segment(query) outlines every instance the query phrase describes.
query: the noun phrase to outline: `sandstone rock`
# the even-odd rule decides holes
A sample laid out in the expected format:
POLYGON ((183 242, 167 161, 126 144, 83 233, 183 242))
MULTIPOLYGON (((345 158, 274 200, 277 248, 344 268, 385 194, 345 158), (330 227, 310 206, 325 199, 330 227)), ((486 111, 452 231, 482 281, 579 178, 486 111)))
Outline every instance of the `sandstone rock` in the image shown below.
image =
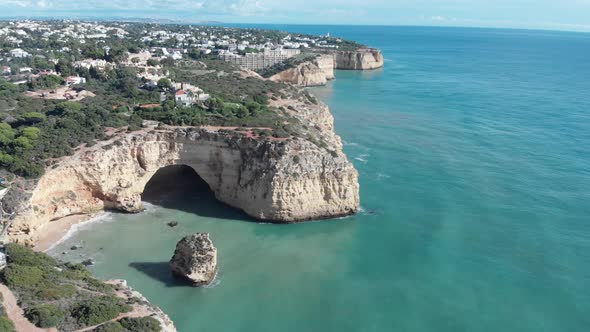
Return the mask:
POLYGON ((185 165, 191 167, 209 186, 219 200, 246 213, 256 219, 286 223, 343 216, 355 213, 359 206, 358 173, 343 153, 340 138, 333 132, 333 118, 327 106, 321 103, 315 105, 289 100, 281 100, 281 107, 293 106, 288 111, 309 127, 314 136, 328 145, 323 147, 305 138, 283 140, 259 139, 229 133, 208 127, 164 127, 160 129, 147 129, 119 135, 108 141, 98 142, 95 146, 77 151, 74 155, 61 158, 37 181, 13 185, 2 200, 4 209, 17 214, 8 234, 12 241, 33 245, 51 221, 71 215, 92 213, 107 209, 129 212, 143 211, 141 196, 147 183, 160 168, 172 165, 185 165))
POLYGON ((325 85, 327 81, 335 78, 334 69, 353 70, 370 70, 379 68, 383 66, 384 62, 382 54, 379 50, 371 48, 364 48, 352 51, 332 51, 317 57, 316 59, 300 64, 296 67, 285 70, 270 77, 270 80, 288 83, 298 86, 304 87, 325 85))
POLYGON ((364 49, 360 49, 353 51, 338 51, 334 53, 335 69, 356 70, 369 70, 383 67, 384 61, 381 51, 371 48, 366 48, 364 49))
POLYGON ((187 236, 178 242, 173 256, 170 261, 170 267, 173 273, 192 282, 194 286, 206 285, 212 282, 215 277, 217 269, 217 251, 207 233, 199 233, 187 236))
POLYGON ((303 87, 325 85, 327 81, 335 78, 334 73, 334 57, 330 55, 322 55, 311 61, 300 64, 294 68, 288 69, 270 77, 270 80, 284 82, 303 87))

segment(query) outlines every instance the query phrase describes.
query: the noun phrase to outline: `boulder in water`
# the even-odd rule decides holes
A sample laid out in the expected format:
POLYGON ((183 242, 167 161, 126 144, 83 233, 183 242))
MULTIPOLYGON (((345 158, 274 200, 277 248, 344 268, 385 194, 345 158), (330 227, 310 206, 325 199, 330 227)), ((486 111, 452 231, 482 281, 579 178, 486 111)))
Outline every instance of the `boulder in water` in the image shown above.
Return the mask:
POLYGON ((207 233, 197 233, 185 237, 177 243, 176 249, 173 256, 170 261, 170 267, 173 273, 178 276, 190 281, 195 286, 202 286, 211 283, 215 277, 217 269, 217 250, 214 246, 212 241, 207 233))
POLYGON ((91 266, 95 264, 95 261, 92 259, 87 259, 82 262, 82 265, 87 266, 91 266))

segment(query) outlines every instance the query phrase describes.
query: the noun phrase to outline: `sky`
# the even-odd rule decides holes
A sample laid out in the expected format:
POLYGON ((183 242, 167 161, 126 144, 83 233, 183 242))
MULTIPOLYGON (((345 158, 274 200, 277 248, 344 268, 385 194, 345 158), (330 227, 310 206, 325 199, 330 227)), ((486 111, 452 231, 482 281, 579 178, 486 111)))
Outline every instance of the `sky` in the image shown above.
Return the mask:
POLYGON ((545 29, 583 31, 590 32, 590 0, 390 0, 212 0, 37 0, 0 0, 0 17, 17 17, 118 18, 125 17, 169 19, 185 22, 216 21, 227 23, 318 24, 381 25, 460 26, 545 29))

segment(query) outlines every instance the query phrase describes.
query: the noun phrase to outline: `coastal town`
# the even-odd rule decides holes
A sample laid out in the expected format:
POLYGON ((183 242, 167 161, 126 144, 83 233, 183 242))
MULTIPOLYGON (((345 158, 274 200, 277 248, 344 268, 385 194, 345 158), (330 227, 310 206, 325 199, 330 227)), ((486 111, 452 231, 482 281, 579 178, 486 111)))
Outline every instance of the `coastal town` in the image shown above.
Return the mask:
MULTIPOLYGON (((165 67, 184 59, 219 59, 252 70, 260 70, 299 56, 304 53, 343 49, 360 46, 355 43, 332 37, 327 33, 323 36, 315 36, 250 29, 242 29, 211 26, 171 26, 148 24, 137 24, 64 21, 49 22, 37 21, 0 22, 0 55, 1 75, 10 82, 17 85, 30 84, 39 79, 43 81, 54 80, 66 88, 57 90, 53 88, 35 93, 39 97, 55 99, 61 98, 78 100, 86 96, 75 92, 77 86, 85 83, 89 74, 95 75, 123 67, 136 70, 138 78, 142 79, 146 88, 156 87, 160 79, 169 79, 169 73, 165 67), (129 43, 132 52, 123 52, 112 45, 120 43, 129 43)), ((205 101, 207 97, 198 88, 192 87, 180 92, 180 100, 185 104, 205 101), (188 96, 191 92, 199 97, 188 96)), ((176 87, 184 82, 172 82, 176 87)))

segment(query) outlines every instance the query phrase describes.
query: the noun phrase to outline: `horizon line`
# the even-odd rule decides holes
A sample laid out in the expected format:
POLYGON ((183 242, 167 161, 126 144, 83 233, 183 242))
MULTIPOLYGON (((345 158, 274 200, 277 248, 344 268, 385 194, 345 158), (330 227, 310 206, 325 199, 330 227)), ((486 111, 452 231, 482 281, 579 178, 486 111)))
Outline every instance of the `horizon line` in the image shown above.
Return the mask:
POLYGON ((42 16, 38 15, 28 16, 23 15, 15 16, 4 16, 0 15, 0 21, 17 20, 36 20, 40 21, 57 20, 99 21, 112 22, 141 23, 142 20, 147 21, 155 21, 153 22, 142 22, 147 23, 178 25, 222 25, 226 24, 231 25, 266 25, 299 26, 347 26, 370 27, 405 27, 438 28, 486 29, 508 30, 529 31, 538 31, 568 33, 579 33, 588 34, 590 31, 586 30, 577 30, 553 28, 531 27, 481 26, 457 25, 447 25, 443 24, 437 25, 405 24, 369 24, 347 23, 275 23, 271 22, 257 23, 233 22, 228 22, 213 20, 189 20, 165 18, 158 18, 126 16, 115 17, 93 16, 78 16, 74 17, 58 16, 42 16))

